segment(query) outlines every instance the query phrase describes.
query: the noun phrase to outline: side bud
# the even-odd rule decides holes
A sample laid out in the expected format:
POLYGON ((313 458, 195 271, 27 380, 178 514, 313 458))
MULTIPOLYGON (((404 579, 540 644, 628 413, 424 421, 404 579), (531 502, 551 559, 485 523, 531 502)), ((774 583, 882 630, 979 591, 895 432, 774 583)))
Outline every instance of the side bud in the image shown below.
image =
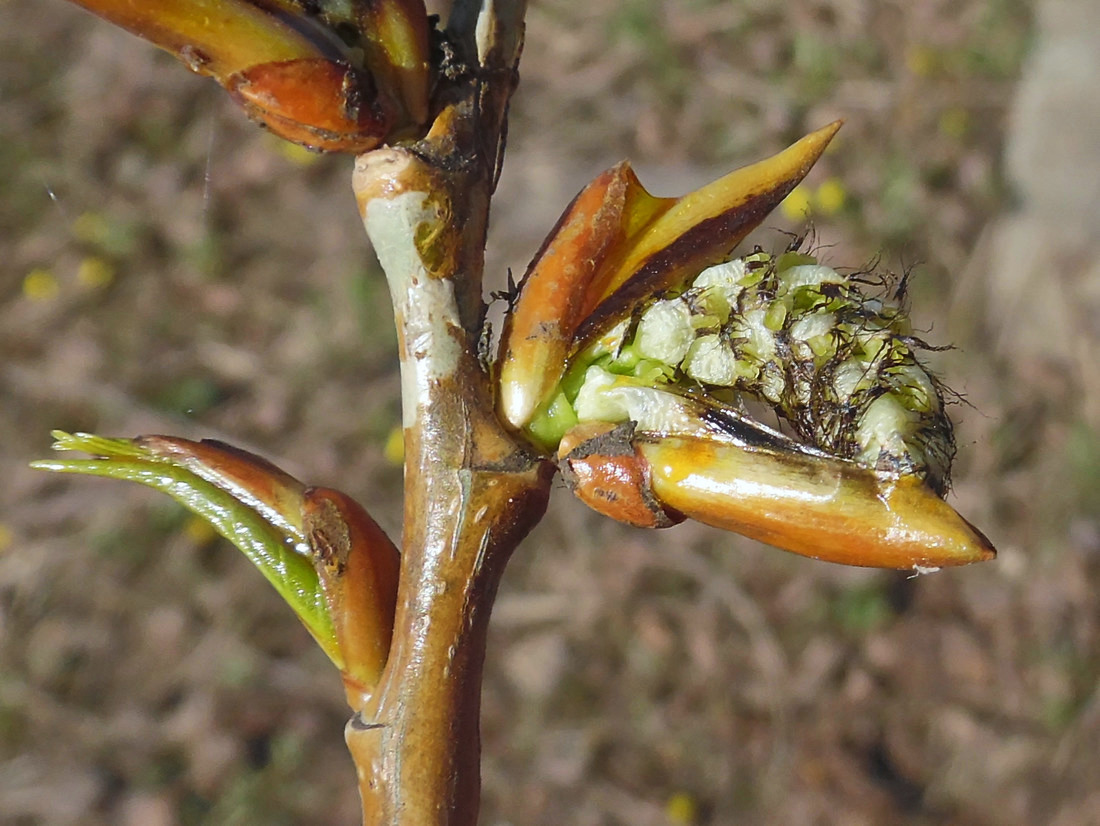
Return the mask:
POLYGON ((423 0, 368 0, 356 4, 367 67, 382 86, 391 91, 394 98, 402 103, 404 120, 416 124, 427 122, 429 111, 430 63, 430 31, 429 20, 423 0))
POLYGON ((190 511, 205 519, 248 557, 288 603, 344 677, 349 703, 358 710, 377 682, 388 657, 396 597, 399 562, 397 550, 363 508, 343 493, 323 488, 309 488, 263 458, 215 440, 196 441, 167 436, 145 436, 128 440, 54 431, 56 450, 82 450, 95 458, 40 461, 31 465, 40 469, 101 476, 137 482, 169 494, 190 511))
POLYGON ((378 681, 387 660, 393 627, 400 562, 399 553, 387 536, 361 505, 340 491, 324 488, 309 488, 304 493, 302 509, 303 527, 335 627, 336 640, 344 661, 343 673, 350 706, 359 709, 378 681))
POLYGON ((361 153, 392 139, 422 133, 429 115, 430 70, 430 23, 422 0, 370 0, 366 2, 301 2, 297 0, 111 0, 74 0, 77 4, 168 51, 196 73, 214 78, 252 118, 283 138, 316 150, 361 153))

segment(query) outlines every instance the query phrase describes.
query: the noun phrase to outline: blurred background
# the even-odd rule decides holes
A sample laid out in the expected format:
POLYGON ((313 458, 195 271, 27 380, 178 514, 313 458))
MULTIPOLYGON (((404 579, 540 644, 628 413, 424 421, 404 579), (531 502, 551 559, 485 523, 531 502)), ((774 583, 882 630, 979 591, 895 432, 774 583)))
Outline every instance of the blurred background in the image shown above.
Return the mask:
MULTIPOLYGON (((544 0, 533 5, 490 245, 491 287, 521 271, 563 206, 591 174, 627 156, 657 194, 680 194, 840 116, 847 121, 835 145, 755 239, 774 248, 811 217, 827 263, 912 271, 913 314, 926 339, 955 348, 935 354, 934 367, 965 400, 954 407, 960 445, 951 502, 999 545, 998 561, 927 577, 827 566, 692 524, 653 534, 610 523, 557 490, 546 520, 511 562, 493 619, 483 707, 483 823, 495 826, 630 824, 1094 824, 1100 822, 1100 608, 1100 106, 1100 5, 1091 0, 786 0, 544 0)), ((337 674, 244 557, 168 500, 134 485, 30 472, 25 463, 49 453, 49 429, 212 436, 258 451, 303 479, 350 491, 396 536, 401 472, 386 444, 399 421, 395 342, 386 290, 363 235, 349 186, 351 159, 299 152, 251 126, 213 83, 193 76, 164 54, 58 0, 0 0, 0 825, 356 824, 359 804, 341 733, 347 715, 337 674)))

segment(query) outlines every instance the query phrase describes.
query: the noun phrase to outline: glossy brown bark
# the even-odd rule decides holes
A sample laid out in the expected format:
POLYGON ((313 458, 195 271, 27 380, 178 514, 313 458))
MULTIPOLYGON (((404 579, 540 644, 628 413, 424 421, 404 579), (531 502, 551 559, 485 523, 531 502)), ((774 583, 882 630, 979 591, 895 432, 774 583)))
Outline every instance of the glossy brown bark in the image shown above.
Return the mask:
POLYGON ((366 226, 389 280, 398 325, 405 413, 405 511, 401 574, 391 654, 378 689, 347 727, 346 738, 358 770, 366 824, 425 824, 454 826, 476 824, 480 789, 479 721, 481 680, 487 624, 500 577, 512 550, 544 513, 554 467, 503 430, 495 412, 490 380, 477 355, 483 317, 482 272, 485 232, 505 108, 512 89, 522 7, 517 17, 480 26, 468 11, 455 9, 452 37, 482 62, 482 83, 473 77, 442 93, 440 112, 428 137, 411 147, 380 150, 358 159, 354 186, 366 226))

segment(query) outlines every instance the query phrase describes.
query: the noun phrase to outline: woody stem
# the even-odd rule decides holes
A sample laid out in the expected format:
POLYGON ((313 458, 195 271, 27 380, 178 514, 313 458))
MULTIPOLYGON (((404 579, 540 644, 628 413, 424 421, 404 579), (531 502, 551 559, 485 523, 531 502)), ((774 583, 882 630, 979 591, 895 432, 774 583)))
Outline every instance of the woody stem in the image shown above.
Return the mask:
POLYGON ((495 413, 490 380, 477 355, 484 309, 481 292, 484 240, 498 144, 518 50, 523 3, 505 4, 498 15, 488 2, 480 20, 466 7, 455 9, 451 38, 476 58, 481 69, 446 92, 430 135, 412 147, 381 149, 358 158, 353 183, 365 227, 389 281, 399 333, 406 454, 404 534, 400 585, 391 653, 377 693, 350 723, 345 734, 359 773, 365 824, 455 825, 476 823, 479 797, 479 719, 481 676, 488 619, 501 574, 511 552, 544 512, 552 469, 503 430, 495 413))

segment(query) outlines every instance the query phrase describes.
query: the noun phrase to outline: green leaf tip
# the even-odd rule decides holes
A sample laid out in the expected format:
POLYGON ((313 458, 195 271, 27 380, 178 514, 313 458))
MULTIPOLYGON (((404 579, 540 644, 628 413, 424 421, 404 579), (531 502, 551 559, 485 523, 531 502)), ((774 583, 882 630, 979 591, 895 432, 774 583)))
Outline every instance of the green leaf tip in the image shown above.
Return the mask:
POLYGON ((302 484, 259 457, 215 442, 196 442, 168 437, 113 438, 55 430, 53 450, 85 452, 94 458, 41 460, 30 463, 32 468, 50 471, 85 474, 136 482, 166 493, 194 514, 207 520, 217 531, 244 553, 286 601, 339 669, 344 667, 324 592, 301 527, 302 484))
POLYGON ((110 438, 82 432, 70 433, 60 430, 51 430, 51 436, 55 439, 51 449, 58 451, 80 451, 102 459, 128 457, 143 457, 151 460, 154 458, 147 449, 140 445, 132 439, 122 438, 110 438))

